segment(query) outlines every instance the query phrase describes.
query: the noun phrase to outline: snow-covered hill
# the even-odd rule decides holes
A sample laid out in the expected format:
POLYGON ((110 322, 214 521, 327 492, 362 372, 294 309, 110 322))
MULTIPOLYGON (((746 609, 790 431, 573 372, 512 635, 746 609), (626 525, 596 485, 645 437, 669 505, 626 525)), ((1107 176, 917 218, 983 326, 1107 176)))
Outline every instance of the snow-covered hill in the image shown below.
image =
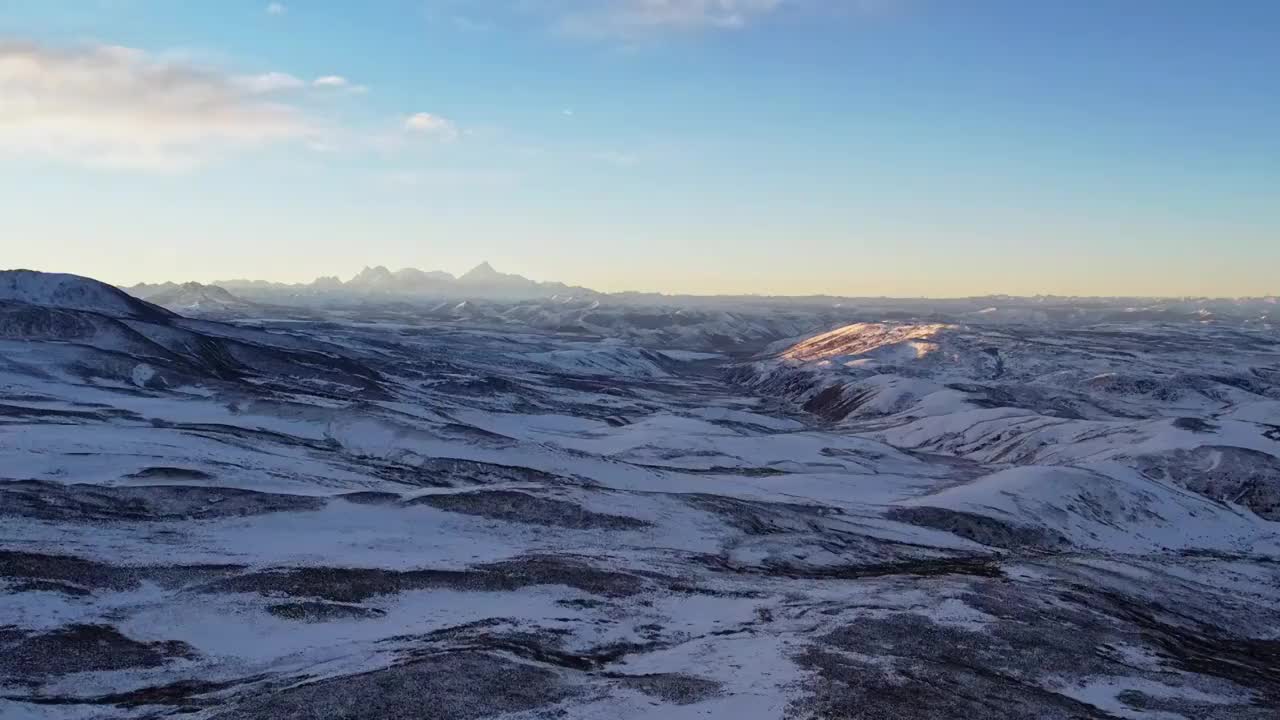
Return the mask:
MULTIPOLYGON (((115 288, 87 278, 25 271, 0 272, 0 287, 5 287, 5 299, 0 301, 0 354, 11 377, 57 379, 73 383, 116 384, 166 388, 216 380, 283 387, 300 384, 341 394, 352 389, 377 392, 378 374, 337 347, 302 337, 187 319, 156 305, 131 296, 115 288)), ((184 296, 208 294, 206 289, 183 288, 184 296)))
POLYGON ((1274 405, 1280 394, 1280 336, 1264 330, 1196 325, 1110 324, 1065 330, 1023 326, 981 327, 939 324, 862 323, 805 338, 769 356, 738 368, 733 375, 749 386, 785 395, 799 408, 895 446, 948 455, 982 463, 1082 467, 1112 462, 1219 502, 1239 503, 1270 519, 1280 519, 1280 417, 1274 405))
POLYGON ((164 319, 172 314, 149 303, 141 301, 114 287, 92 279, 69 274, 47 273, 19 269, 0 271, 0 302, 33 305, 49 308, 80 310, 109 316, 143 319, 164 319))

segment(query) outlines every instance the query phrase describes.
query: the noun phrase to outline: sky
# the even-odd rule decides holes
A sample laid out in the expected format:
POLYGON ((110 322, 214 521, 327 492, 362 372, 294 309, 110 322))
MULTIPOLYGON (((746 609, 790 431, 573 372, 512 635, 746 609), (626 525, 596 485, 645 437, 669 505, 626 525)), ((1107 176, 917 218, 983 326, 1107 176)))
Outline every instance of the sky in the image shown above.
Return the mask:
POLYGON ((462 272, 485 259, 501 270, 610 291, 931 297, 994 294, 1258 296, 1280 294, 1280 2, 1179 0, 499 0, 218 0, 0 0, 0 266, 79 273, 115 283, 251 278, 296 282, 334 274, 346 279, 368 264, 462 272))

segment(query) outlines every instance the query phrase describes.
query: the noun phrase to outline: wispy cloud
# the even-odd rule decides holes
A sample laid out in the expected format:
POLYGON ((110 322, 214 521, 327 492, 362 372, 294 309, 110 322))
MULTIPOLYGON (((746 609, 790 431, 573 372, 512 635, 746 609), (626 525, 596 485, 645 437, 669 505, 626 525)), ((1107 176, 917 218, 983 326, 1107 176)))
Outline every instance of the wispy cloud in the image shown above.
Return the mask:
POLYGON ((759 18, 774 12, 790 0, 606 0, 594 2, 567 2, 559 20, 560 28, 569 33, 590 36, 623 36, 632 37, 668 31, 725 30, 744 27, 759 18))
POLYGON ((471 0, 422 0, 428 20, 437 24, 451 18, 457 26, 481 25, 486 28, 515 28, 526 26, 549 28, 569 36, 607 40, 620 40, 630 43, 672 35, 735 31, 763 23, 784 13, 805 14, 830 20, 855 16, 880 15, 918 0, 488 0, 482 3, 471 0))
POLYGON ((178 169, 198 165, 226 150, 308 139, 318 133, 317 125, 303 110, 279 97, 283 92, 303 86, 302 81, 283 72, 251 76, 235 76, 155 57, 141 50, 115 46, 55 48, 30 43, 0 41, 0 153, 42 156, 79 164, 150 169, 178 169))
POLYGON ((458 27, 481 26, 487 28, 528 23, 550 27, 566 34, 585 37, 634 39, 666 33, 741 28, 788 5, 887 2, 896 0, 489 0, 479 3, 468 0, 423 0, 427 17, 434 23, 450 18, 458 27))
POLYGON ((287 8, 284 4, 277 2, 271 2, 265 6, 265 12, 270 15, 277 16, 283 15, 287 12, 287 8))

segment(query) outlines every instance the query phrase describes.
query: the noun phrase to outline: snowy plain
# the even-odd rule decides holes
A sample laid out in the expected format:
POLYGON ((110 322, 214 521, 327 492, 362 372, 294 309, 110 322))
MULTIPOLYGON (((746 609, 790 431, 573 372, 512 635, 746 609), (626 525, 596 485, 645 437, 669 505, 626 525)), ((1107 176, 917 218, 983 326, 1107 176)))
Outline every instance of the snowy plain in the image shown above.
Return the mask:
POLYGON ((1091 304, 919 307, 917 303, 654 310, 557 300, 419 307, 405 302, 278 309, 218 293, 174 294, 172 312, 81 277, 0 274, 0 718, 536 718, 1275 718, 1280 706, 1280 331, 1251 308, 1210 321, 1199 306, 1146 310, 1091 304))

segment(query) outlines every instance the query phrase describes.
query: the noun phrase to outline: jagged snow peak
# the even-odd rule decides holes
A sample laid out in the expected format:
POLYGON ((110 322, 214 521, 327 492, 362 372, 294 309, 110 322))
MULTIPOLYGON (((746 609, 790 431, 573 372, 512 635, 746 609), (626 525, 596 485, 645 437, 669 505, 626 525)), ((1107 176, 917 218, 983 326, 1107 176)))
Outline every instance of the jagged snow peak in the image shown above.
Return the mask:
POLYGON ((458 279, 463 282, 488 282, 508 277, 519 277, 497 272, 489 262, 484 261, 459 277, 458 279))

